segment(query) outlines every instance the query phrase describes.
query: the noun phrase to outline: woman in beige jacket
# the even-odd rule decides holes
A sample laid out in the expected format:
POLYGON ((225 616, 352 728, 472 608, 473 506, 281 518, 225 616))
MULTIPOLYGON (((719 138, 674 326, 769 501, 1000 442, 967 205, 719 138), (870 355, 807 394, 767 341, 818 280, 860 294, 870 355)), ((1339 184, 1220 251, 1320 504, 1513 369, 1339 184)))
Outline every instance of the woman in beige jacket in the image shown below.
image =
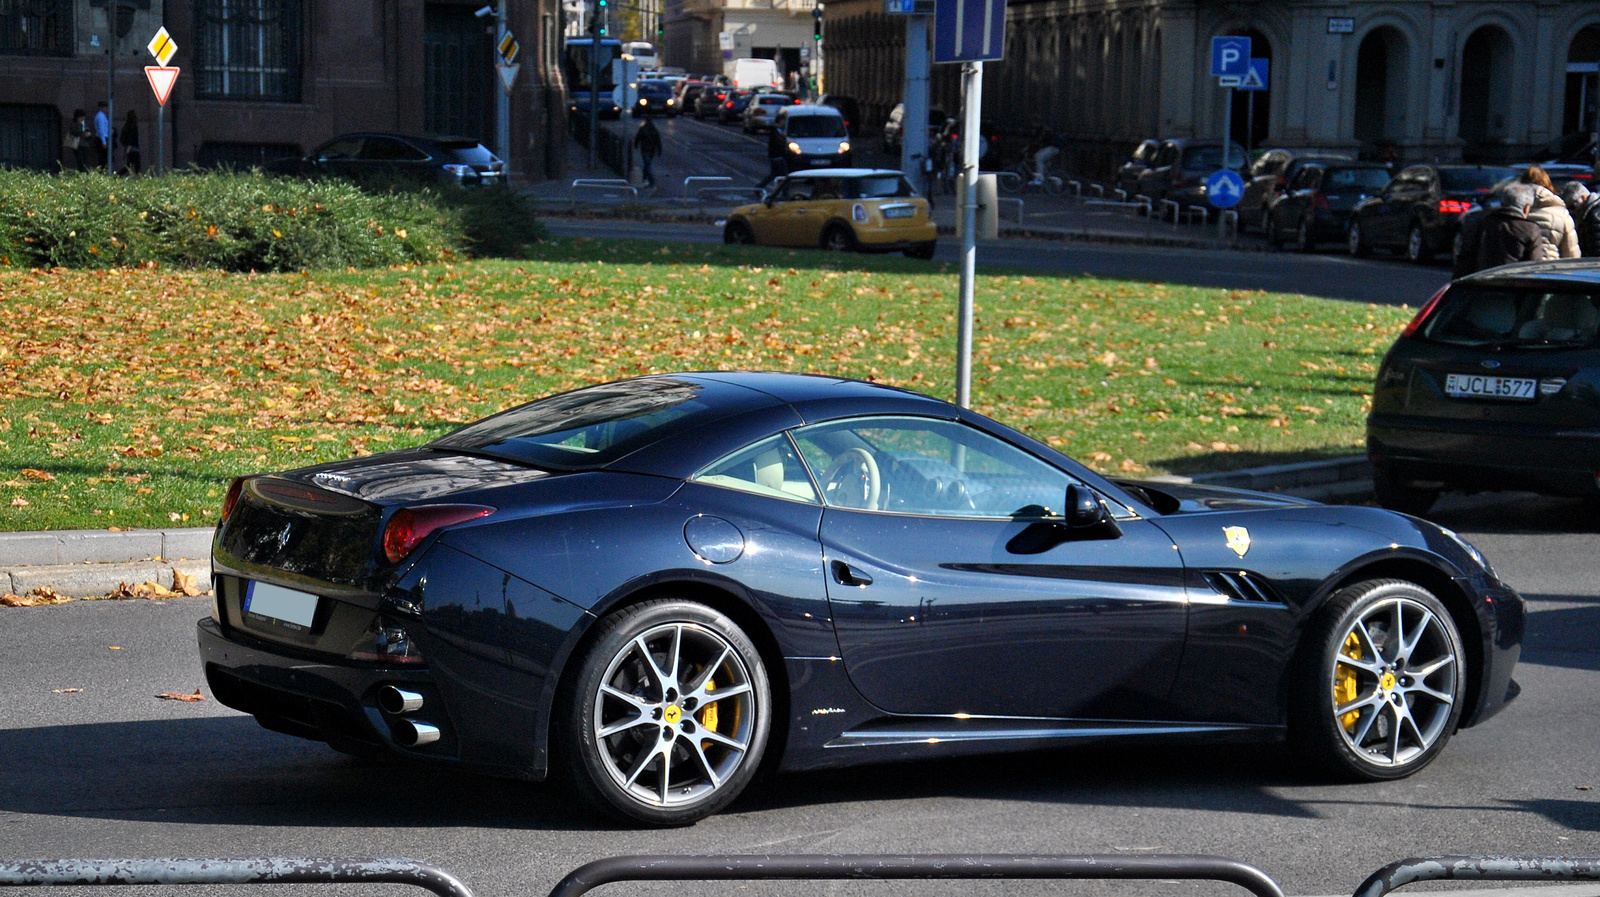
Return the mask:
POLYGON ((1528 219, 1538 224, 1545 236, 1545 259, 1580 257, 1581 253, 1573 220, 1562 199, 1555 193, 1552 181, 1541 166, 1533 165, 1519 178, 1522 182, 1533 186, 1537 198, 1527 214, 1528 219))

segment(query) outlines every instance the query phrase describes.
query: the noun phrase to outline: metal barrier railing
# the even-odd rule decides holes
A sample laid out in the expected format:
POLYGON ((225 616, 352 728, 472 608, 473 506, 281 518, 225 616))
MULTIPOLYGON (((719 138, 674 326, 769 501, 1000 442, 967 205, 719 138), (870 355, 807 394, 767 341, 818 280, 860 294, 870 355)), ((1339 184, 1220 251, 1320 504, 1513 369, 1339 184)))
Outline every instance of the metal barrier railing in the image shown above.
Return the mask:
POLYGON ((52 885, 137 885, 383 883, 406 884, 424 888, 441 897, 473 897, 471 890, 451 873, 439 867, 407 859, 275 858, 194 859, 178 858, 142 859, 80 859, 13 861, 0 862, 0 887, 52 885))
POLYGON ((1218 236, 1220 239, 1237 238, 1239 231, 1239 217, 1237 211, 1229 209, 1218 213, 1218 236))
POLYGON ((1014 205, 1016 215, 1015 220, 1020 226, 1024 221, 1024 202, 1021 198, 1015 197, 996 197, 997 203, 997 214, 1003 217, 1004 209, 1009 205, 1014 205))
POLYGON ((1383 897, 1399 887, 1416 882, 1444 880, 1505 881, 1600 880, 1600 857, 1480 856, 1448 855, 1405 859, 1389 864, 1371 875, 1356 889, 1354 897, 1383 897))
POLYGON ((699 189, 709 187, 730 187, 733 183, 733 178, 728 176, 691 176, 683 178, 682 195, 686 198, 699 199, 699 189))
POLYGON ((1281 888, 1260 869, 1232 859, 1210 856, 1170 855, 1128 856, 1112 855, 1054 856, 1021 855, 824 855, 622 856, 595 861, 575 869, 553 888, 548 897, 578 897, 601 885, 623 881, 746 880, 858 880, 1065 879, 1178 879, 1223 881, 1239 885, 1258 897, 1284 897, 1281 888))
POLYGON ((580 192, 593 201, 619 201, 638 198, 638 190, 625 179, 589 178, 574 179, 569 187, 569 203, 573 206, 577 205, 580 192))

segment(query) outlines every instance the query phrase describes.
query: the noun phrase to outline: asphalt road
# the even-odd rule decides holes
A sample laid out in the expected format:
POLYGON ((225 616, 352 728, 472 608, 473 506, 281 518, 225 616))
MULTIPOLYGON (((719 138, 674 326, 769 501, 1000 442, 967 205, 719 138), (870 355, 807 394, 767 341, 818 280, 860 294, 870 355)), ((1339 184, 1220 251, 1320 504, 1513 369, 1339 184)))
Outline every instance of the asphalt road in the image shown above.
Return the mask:
MULTIPOLYGON (((1074 750, 786 776, 758 785, 728 812, 684 830, 631 832, 584 814, 553 788, 404 765, 364 765, 317 745, 274 733, 210 700, 179 704, 154 695, 205 689, 194 652, 194 621, 207 612, 207 599, 81 603, 0 613, 0 858, 147 856, 407 856, 442 864, 484 897, 537 896, 580 862, 620 853, 835 852, 1207 853, 1236 857, 1264 868, 1292 894, 1349 894, 1367 874, 1394 858, 1433 853, 1600 854, 1600 575, 1600 524, 1576 503, 1513 496, 1446 502, 1438 518, 1465 533, 1530 601, 1530 632, 1517 676, 1525 691, 1499 718, 1457 735, 1438 762, 1407 781, 1337 786, 1305 777, 1280 747, 1074 750)), ((891 885, 854 882, 810 885, 610 886, 606 894, 716 893, 850 895, 1220 895, 1244 893, 1226 885, 1163 883, 994 883, 891 885)), ((362 888, 359 893, 413 893, 406 888, 362 888)), ((282 887, 274 894, 336 893, 282 887)))

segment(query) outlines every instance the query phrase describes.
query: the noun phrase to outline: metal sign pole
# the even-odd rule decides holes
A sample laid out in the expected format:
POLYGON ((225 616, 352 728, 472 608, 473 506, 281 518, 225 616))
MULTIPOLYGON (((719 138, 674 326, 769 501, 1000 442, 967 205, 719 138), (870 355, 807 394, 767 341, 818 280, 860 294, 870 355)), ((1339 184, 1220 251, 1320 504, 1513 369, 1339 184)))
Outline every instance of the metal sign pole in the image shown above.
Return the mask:
POLYGON ((905 31, 906 51, 904 90, 904 112, 901 131, 901 168, 906 177, 919 188, 925 188, 924 161, 928 155, 928 140, 929 98, 928 94, 929 62, 928 46, 929 16, 915 14, 906 17, 905 31))
MULTIPOLYGON (((496 152, 506 167, 508 176, 510 167, 509 148, 510 89, 508 85, 502 85, 504 89, 497 93, 496 104, 496 152)), ((496 36, 496 44, 497 52, 507 33, 507 23, 506 0, 499 0, 496 12, 497 29, 496 36)))
POLYGON ((105 146, 107 156, 106 165, 106 174, 115 175, 114 153, 116 131, 115 118, 115 95, 114 91, 116 42, 115 29, 116 8, 114 3, 108 2, 106 7, 108 28, 107 34, 108 78, 107 118, 108 120, 107 135, 105 146))
POLYGON ((1227 144, 1231 141, 1232 115, 1234 88, 1230 86, 1227 88, 1225 112, 1222 131, 1223 159, 1225 167, 1228 154, 1227 144))
POLYGON ((960 143, 962 151, 962 197, 960 213, 962 217, 962 263, 960 278, 956 404, 963 408, 970 407, 972 351, 974 323, 974 300, 979 152, 981 118, 983 61, 974 61, 963 64, 963 120, 960 143))
POLYGON ((165 132, 164 115, 165 103, 158 103, 157 140, 157 151, 155 167, 155 172, 158 176, 164 174, 165 160, 164 140, 165 132))

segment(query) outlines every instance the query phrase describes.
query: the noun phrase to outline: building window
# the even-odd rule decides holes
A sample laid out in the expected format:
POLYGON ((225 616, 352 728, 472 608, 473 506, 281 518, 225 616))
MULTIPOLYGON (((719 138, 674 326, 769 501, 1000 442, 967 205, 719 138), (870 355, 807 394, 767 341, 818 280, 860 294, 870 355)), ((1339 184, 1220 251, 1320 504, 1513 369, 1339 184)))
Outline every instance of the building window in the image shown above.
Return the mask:
POLYGON ((0 0, 0 54, 19 55, 71 56, 73 52, 73 2, 67 0, 0 0))
POLYGON ((195 33, 196 97, 203 99, 230 99, 299 102, 301 98, 302 11, 299 0, 197 0, 195 7, 195 33))

